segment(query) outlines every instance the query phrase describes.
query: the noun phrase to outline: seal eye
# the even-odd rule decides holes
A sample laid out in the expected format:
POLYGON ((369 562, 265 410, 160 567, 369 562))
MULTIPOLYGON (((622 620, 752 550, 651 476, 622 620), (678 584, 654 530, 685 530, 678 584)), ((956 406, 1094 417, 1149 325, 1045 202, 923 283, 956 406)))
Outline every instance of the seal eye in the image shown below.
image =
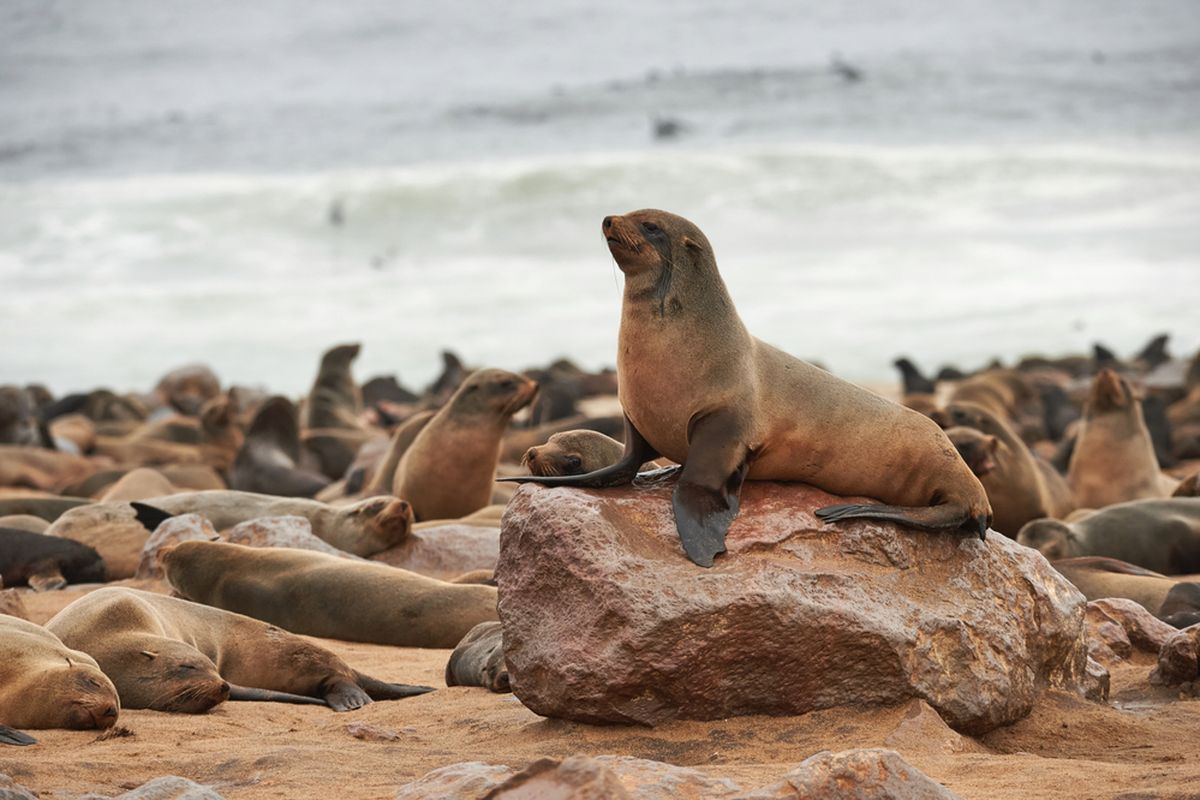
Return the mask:
POLYGON ((658 226, 651 222, 643 222, 642 227, 646 232, 651 234, 656 233, 660 230, 658 226))
POLYGON ((511 380, 506 380, 501 383, 500 387, 505 390, 509 390, 515 387, 515 382, 511 380))
POLYGON ((575 455, 568 455, 564 460, 567 467, 571 469, 579 469, 581 466, 581 460, 579 456, 575 455))

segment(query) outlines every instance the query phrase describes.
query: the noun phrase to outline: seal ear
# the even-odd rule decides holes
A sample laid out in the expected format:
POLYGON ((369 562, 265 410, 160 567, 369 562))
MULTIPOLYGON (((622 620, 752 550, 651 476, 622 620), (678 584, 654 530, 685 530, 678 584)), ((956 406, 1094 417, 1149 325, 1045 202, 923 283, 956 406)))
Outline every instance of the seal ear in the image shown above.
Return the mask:
POLYGON ((145 657, 149 660, 154 660, 159 656, 156 652, 148 650, 142 650, 139 654, 145 657))
POLYGON ((985 446, 988 452, 994 455, 997 449, 999 442, 996 436, 989 435, 985 437, 985 446))
POLYGON ((700 244, 684 234, 681 240, 688 253, 693 257, 704 255, 704 249, 700 244))

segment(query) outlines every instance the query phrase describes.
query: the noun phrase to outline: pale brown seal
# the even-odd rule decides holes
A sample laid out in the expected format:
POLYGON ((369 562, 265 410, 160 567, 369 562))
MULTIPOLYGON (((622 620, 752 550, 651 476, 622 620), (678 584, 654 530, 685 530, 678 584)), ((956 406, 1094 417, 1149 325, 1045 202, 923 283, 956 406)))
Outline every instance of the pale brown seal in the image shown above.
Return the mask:
POLYGON ((310 551, 281 549, 259 549, 224 543, 193 541, 182 543, 162 556, 168 582, 184 598, 254 617, 296 633, 328 638, 411 647, 454 647, 471 628, 482 621, 497 620, 495 587, 451 584, 381 564, 357 562, 310 551))
POLYGON ((0 706, 0 723, 15 728, 37 729, 58 728, 81 730, 111 727, 117 720, 120 707, 117 690, 89 655, 68 648, 55 636, 42 627, 7 615, 0 615, 0 706))
POLYGON ((430 687, 386 683, 354 671, 331 651, 256 619, 176 598, 125 588, 107 587, 83 596, 57 614, 45 626, 68 646, 90 654, 117 687, 123 707, 199 714, 227 699, 323 703, 338 711, 354 710, 374 700, 398 699, 432 691, 430 687))
POLYGON ((471 374, 460 386, 443 408, 420 430, 398 463, 392 493, 411 502, 416 520, 455 518, 464 516, 491 503, 496 466, 500 455, 501 439, 512 415, 529 404, 537 393, 537 384, 524 376, 498 369, 484 369, 471 374))
POLYGON ((967 529, 984 538, 992 515, 985 490, 934 421, 797 359, 749 335, 720 277, 710 243, 689 220, 654 209, 605 218, 601 226, 612 254, 626 277, 618 351, 619 395, 626 419, 625 452, 619 463, 588 475, 512 478, 551 485, 608 486, 629 482, 643 463, 660 455, 684 466, 672 502, 684 551, 696 563, 708 567, 723 549, 726 530, 737 513, 743 479, 802 481, 836 494, 879 498, 885 505, 849 503, 817 510, 826 522, 855 518, 885 519, 920 529, 967 529))

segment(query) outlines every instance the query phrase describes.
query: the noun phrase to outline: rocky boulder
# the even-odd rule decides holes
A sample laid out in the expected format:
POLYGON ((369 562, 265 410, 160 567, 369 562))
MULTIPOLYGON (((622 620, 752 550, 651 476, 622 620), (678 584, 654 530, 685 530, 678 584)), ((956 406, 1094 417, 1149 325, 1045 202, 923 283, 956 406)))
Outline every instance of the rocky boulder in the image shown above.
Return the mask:
POLYGON ((858 749, 837 753, 824 751, 811 756, 790 772, 779 783, 739 796, 735 800, 808 800, 812 798, 826 798, 830 800, 955 800, 958 796, 911 766, 895 751, 880 749, 858 749))
POLYGON ((165 578, 160 558, 164 551, 186 541, 213 541, 220 538, 208 519, 202 515, 193 513, 169 517, 160 523, 144 544, 140 563, 136 572, 136 578, 165 578))
POLYGON ((265 517, 245 521, 228 530, 224 538, 232 543, 256 547, 274 547, 311 550, 341 557, 358 560, 358 557, 343 551, 317 537, 313 532, 311 522, 302 516, 291 516, 265 517))
POLYGON ((463 523, 449 523, 412 531, 400 544, 372 556, 371 559, 442 580, 449 580, 468 572, 484 569, 491 570, 496 566, 499 550, 499 531, 494 527, 463 523))
POLYGON ((671 510, 671 484, 599 490, 522 486, 504 515, 497 577, 506 656, 515 695, 537 714, 588 722, 656 723, 674 718, 715 719, 744 714, 796 714, 846 704, 898 704, 918 697, 932 705, 953 729, 976 735, 1026 716, 1042 686, 1055 685, 1078 691, 1085 676, 1084 598, 1038 554, 1002 536, 917 532, 874 521, 822 524, 812 511, 844 500, 803 484, 748 482, 743 489, 740 514, 729 530, 726 552, 710 570, 693 565, 682 553, 671 510))

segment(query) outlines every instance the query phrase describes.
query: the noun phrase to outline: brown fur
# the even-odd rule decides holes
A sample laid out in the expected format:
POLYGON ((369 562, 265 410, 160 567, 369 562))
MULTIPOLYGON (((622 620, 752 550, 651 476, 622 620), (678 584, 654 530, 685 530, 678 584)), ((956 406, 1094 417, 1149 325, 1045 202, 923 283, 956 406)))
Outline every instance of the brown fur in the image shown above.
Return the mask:
POLYGON ((1127 382, 1110 369, 1103 369, 1094 378, 1082 423, 1068 470, 1067 478, 1076 506, 1097 509, 1132 500, 1165 497, 1171 494, 1177 482, 1161 473, 1149 432, 1143 419, 1140 402, 1127 382))
POLYGON ((166 553, 163 560, 168 581, 181 597, 261 619, 296 633, 329 638, 410 647, 454 647, 469 630, 481 621, 496 620, 496 589, 488 586, 451 584, 389 566, 356 562, 310 551, 250 548, 226 543, 187 541, 166 553))
POLYGON ((324 428, 357 430, 361 428, 358 417, 362 410, 362 394, 354 380, 351 371, 351 365, 360 353, 361 346, 357 344, 346 344, 333 347, 323 354, 317 376, 308 396, 301 422, 304 429, 319 429, 324 428))
POLYGON ((447 403, 417 435, 397 466, 392 494, 410 501, 417 520, 461 517, 490 504, 502 437, 512 415, 529 404, 536 394, 537 384, 521 375, 497 369, 486 369, 475 372, 464 381, 447 403))
POLYGON ((396 471, 402 458, 418 435, 435 416, 436 411, 425 411, 414 414, 399 425, 391 438, 386 454, 376 470, 364 494, 370 496, 391 493, 396 476, 396 471))
POLYGON ((510 691, 510 681, 504 655, 502 629, 500 622, 484 622, 474 627, 456 646, 447 663, 444 676, 447 686, 480 686, 497 693, 506 693, 510 691))
POLYGON ((117 502, 138 501, 150 498, 174 493, 177 489, 159 472, 150 468, 138 468, 128 473, 107 488, 99 498, 100 502, 117 502))
POLYGON ((597 432, 588 430, 575 430, 553 434, 545 444, 528 449, 521 463, 535 475, 565 475, 582 474, 598 470, 617 462, 623 453, 624 446, 616 440, 597 432))
POLYGON ((142 708, 189 713, 200 713, 227 699, 230 684, 323 699, 339 711, 361 707, 372 699, 360 684, 378 684, 354 671, 332 652, 256 619, 183 600, 131 589, 111 587, 91 593, 71 604, 47 623, 47 628, 70 646, 90 654, 113 681, 126 708, 142 708))
POLYGON ((109 728, 116 722, 120 707, 116 688, 90 656, 67 648, 58 638, 40 626, 10 616, 0 615, 0 715, 0 724, 27 729, 61 728, 79 730, 109 728))

